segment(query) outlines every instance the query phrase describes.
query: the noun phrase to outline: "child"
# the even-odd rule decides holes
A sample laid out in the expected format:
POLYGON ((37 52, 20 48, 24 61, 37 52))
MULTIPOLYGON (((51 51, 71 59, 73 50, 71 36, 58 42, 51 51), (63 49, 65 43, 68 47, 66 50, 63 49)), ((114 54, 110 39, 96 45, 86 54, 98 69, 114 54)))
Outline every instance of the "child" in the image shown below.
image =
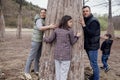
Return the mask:
POLYGON ((113 41, 112 39, 111 41, 111 35, 109 34, 105 34, 104 36, 105 40, 102 44, 101 48, 102 54, 102 59, 103 67, 100 68, 105 70, 105 72, 108 72, 110 69, 107 62, 110 55, 111 48, 113 41))
POLYGON ((72 46, 78 39, 81 34, 79 33, 78 32, 76 36, 75 37, 73 31, 69 28, 71 28, 73 23, 72 24, 72 20, 71 16, 66 15, 64 16, 63 16, 59 24, 58 28, 55 29, 52 34, 49 38, 44 38, 44 41, 47 42, 51 43, 56 40, 54 54, 55 62, 55 66, 56 80, 67 80, 67 77, 70 65, 71 55, 71 50, 72 46))

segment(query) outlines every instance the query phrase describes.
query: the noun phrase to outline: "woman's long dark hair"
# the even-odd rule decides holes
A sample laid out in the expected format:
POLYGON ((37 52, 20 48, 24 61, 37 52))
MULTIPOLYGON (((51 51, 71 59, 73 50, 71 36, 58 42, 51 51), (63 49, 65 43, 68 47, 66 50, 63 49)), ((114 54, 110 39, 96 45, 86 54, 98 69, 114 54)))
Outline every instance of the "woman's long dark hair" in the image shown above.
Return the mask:
POLYGON ((66 16, 63 16, 60 22, 58 27, 61 28, 66 29, 70 28, 69 27, 67 23, 71 18, 72 20, 72 17, 68 15, 64 15, 66 16))

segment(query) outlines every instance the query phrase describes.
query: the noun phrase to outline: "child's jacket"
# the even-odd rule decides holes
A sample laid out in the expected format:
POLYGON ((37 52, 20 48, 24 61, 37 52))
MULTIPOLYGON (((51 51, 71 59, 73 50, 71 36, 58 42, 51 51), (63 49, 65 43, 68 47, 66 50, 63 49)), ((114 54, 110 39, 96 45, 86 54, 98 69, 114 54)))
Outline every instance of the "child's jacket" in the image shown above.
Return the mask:
POLYGON ((108 39, 106 40, 102 43, 101 49, 104 55, 105 54, 110 54, 111 47, 113 42, 113 40, 108 39))
POLYGON ((54 55, 55 59, 62 61, 69 60, 71 59, 71 48, 74 43, 78 40, 78 37, 74 36, 74 34, 72 30, 70 29, 66 30, 68 29, 64 29, 58 28, 54 30, 52 34, 49 38, 44 38, 44 41, 47 42, 51 43, 52 42, 55 40, 56 40, 55 44, 54 55))

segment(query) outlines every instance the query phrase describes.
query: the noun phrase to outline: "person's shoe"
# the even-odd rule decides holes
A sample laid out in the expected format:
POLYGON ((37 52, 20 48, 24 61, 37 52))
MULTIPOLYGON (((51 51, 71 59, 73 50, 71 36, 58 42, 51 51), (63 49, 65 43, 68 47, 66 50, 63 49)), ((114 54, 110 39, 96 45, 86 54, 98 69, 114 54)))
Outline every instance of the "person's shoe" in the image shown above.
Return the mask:
POLYGON ((35 75, 39 76, 39 72, 35 72, 35 70, 33 69, 30 71, 35 73, 35 75))
POLYGON ((93 80, 94 76, 92 74, 89 78, 89 80, 93 80))
POLYGON ((105 72, 107 72, 111 69, 109 67, 105 69, 105 72))
POLYGON ((31 80, 32 78, 30 74, 29 73, 25 73, 24 75, 26 79, 31 80))
POLYGON ((101 70, 102 68, 102 70, 106 68, 102 67, 100 67, 101 70))

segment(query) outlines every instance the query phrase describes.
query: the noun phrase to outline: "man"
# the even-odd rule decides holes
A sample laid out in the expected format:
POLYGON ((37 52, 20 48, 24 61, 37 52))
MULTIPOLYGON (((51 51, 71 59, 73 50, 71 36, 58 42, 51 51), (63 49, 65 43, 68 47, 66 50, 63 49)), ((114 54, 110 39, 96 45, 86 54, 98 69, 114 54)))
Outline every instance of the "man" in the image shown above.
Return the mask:
POLYGON ((91 80, 99 80, 99 69, 97 60, 98 58, 98 51, 100 43, 99 41, 100 39, 100 25, 98 20, 92 15, 91 10, 89 6, 84 6, 83 9, 83 13, 84 19, 81 19, 80 22, 81 26, 82 25, 84 32, 84 49, 86 50, 90 63, 91 66, 93 70, 93 79, 91 80))
POLYGON ((45 26, 46 11, 46 9, 41 9, 40 12, 40 18, 39 15, 36 15, 35 18, 35 24, 32 37, 31 50, 26 62, 25 71, 24 69, 25 75, 25 77, 28 79, 32 79, 31 75, 30 74, 30 70, 33 59, 34 61, 34 70, 35 74, 38 74, 39 72, 39 61, 41 54, 42 45, 43 31, 50 29, 52 29, 56 27, 52 24, 48 26, 45 26))

